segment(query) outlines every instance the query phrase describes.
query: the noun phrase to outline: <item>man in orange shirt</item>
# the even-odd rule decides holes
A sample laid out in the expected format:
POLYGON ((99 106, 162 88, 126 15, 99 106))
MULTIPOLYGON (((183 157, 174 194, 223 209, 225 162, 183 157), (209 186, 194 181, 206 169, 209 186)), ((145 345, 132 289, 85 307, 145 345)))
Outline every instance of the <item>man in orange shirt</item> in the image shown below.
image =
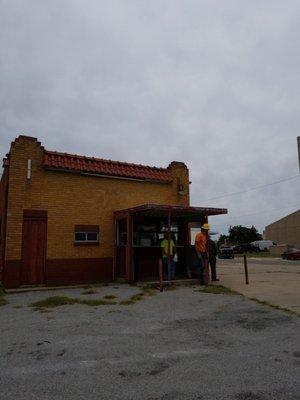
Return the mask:
POLYGON ((204 274, 205 270, 205 265, 207 258, 207 251, 208 237, 209 225, 206 223, 202 225, 201 230, 196 236, 195 241, 195 249, 199 259, 199 265, 200 271, 199 269, 200 277, 200 285, 205 285, 205 278, 204 274))

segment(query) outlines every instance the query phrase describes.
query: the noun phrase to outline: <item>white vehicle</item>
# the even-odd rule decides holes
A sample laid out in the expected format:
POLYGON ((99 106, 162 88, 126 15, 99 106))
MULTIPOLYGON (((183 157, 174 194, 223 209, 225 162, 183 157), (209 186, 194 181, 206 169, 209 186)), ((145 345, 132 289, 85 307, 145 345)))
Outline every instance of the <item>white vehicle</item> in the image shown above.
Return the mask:
POLYGON ((269 240, 260 240, 252 242, 251 241, 251 245, 252 245, 259 248, 261 251, 265 250, 269 250, 269 248, 275 244, 273 241, 269 240))

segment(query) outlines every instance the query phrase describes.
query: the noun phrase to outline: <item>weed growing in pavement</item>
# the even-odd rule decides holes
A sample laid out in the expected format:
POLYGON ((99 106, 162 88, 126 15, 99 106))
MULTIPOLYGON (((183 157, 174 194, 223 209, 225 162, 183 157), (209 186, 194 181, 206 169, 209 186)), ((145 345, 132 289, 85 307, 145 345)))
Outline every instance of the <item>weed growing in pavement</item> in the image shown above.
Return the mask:
POLYGON ((120 300, 119 305, 131 305, 136 303, 136 301, 130 300, 124 300, 122 301, 121 302, 120 300))
POLYGON ((142 286, 142 291, 136 294, 128 298, 130 299, 124 300, 119 302, 120 305, 131 305, 137 303, 137 302, 142 300, 147 296, 153 296, 156 294, 156 290, 153 286, 149 285, 144 285, 146 286, 142 286))
POLYGON ((114 295, 107 295, 103 297, 105 298, 103 299, 112 300, 110 299, 115 299, 118 297, 114 295))
POLYGON ((6 293, 3 285, 1 281, 0 283, 0 306, 4 306, 4 305, 8 304, 8 302, 5 297, 6 293))
POLYGON ((83 295, 96 294, 97 292, 97 290, 93 289, 88 289, 86 290, 82 292, 81 291, 81 295, 83 295))
POLYGON ((98 299, 91 299, 87 300, 75 299, 77 300, 76 303, 79 304, 91 306, 109 305, 115 305, 118 304, 114 301, 98 299))
POLYGON ((0 280, 0 297, 5 295, 6 294, 4 286, 0 280))
POLYGON ((253 301, 254 301, 259 304, 270 307, 274 309, 287 312, 291 314, 296 315, 299 317, 300 315, 298 312, 291 310, 287 308, 272 304, 266 301, 263 301, 256 298, 248 298, 253 301))
MULTIPOLYGON (((118 297, 114 295, 107 295, 102 299, 86 299, 76 298, 64 296, 52 296, 45 299, 30 304, 29 307, 32 307, 35 311, 46 312, 49 308, 53 308, 66 305, 80 304, 82 305, 95 306, 95 307, 103 305, 132 305, 148 296, 154 296, 157 291, 154 286, 149 285, 145 285, 142 287, 142 291, 129 297, 128 299, 118 302, 114 300, 118 297)), ((81 294, 93 294, 98 292, 91 287, 87 287, 85 291, 81 292, 81 294)))
POLYGON ((49 308, 60 307, 58 306, 69 305, 78 304, 92 306, 109 305, 113 305, 117 304, 116 302, 107 300, 97 299, 87 299, 73 298, 65 296, 53 296, 30 304, 29 307, 33 307, 35 311, 40 311, 49 308))
POLYGON ((66 305, 74 304, 76 303, 76 299, 65 296, 52 296, 42 300, 30 304, 29 307, 40 308, 49 308, 61 306, 66 305))
POLYGON ((241 294, 237 292, 226 287, 222 285, 210 285, 206 286, 202 289, 197 290, 202 293, 221 294, 233 295, 237 295, 241 294))
POLYGON ((157 289, 153 286, 151 285, 145 285, 141 287, 142 291, 145 296, 153 296, 157 293, 157 289))
MULTIPOLYGON (((236 295, 240 295, 244 297, 246 297, 244 295, 222 285, 208 285, 210 286, 206 286, 202 289, 196 290, 203 293, 221 294, 236 295)), ((247 298, 250 300, 254 301, 259 304, 273 308, 278 310, 287 312, 294 315, 300 316, 298 312, 276 305, 269 303, 270 302, 260 300, 256 298, 247 298)))
POLYGON ((122 305, 131 305, 137 303, 139 301, 143 300, 145 295, 146 295, 145 291, 143 291, 131 296, 126 300, 120 301, 119 304, 122 305))
POLYGON ((4 297, 0 297, 0 306, 4 306, 4 305, 8 304, 8 302, 4 297))

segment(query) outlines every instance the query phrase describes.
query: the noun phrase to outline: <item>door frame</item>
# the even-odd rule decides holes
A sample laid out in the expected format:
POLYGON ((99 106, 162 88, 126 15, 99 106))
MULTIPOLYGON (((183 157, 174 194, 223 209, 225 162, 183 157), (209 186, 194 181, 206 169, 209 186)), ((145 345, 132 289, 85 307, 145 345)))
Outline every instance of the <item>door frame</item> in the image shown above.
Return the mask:
POLYGON ((43 262, 42 275, 42 280, 39 284, 46 284, 46 263, 47 241, 47 230, 48 212, 45 210, 38 210, 24 209, 23 212, 22 233, 21 254, 21 258, 20 279, 21 285, 27 285, 23 283, 24 260, 25 248, 25 231, 24 229, 25 221, 35 220, 38 221, 43 221, 45 224, 45 235, 44 250, 42 264, 43 262))

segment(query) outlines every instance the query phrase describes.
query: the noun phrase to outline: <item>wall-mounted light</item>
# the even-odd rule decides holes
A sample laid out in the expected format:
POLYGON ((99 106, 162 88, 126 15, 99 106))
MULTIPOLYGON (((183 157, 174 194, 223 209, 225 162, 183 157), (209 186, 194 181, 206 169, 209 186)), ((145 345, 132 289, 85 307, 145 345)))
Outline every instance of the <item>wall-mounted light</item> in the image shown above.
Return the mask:
POLYGON ((178 177, 177 180, 177 190, 179 195, 185 195, 187 194, 187 190, 185 190, 183 185, 180 183, 180 179, 178 177))
POLYGON ((178 193, 180 195, 186 195, 187 193, 187 191, 183 189, 184 190, 179 190, 178 193))

